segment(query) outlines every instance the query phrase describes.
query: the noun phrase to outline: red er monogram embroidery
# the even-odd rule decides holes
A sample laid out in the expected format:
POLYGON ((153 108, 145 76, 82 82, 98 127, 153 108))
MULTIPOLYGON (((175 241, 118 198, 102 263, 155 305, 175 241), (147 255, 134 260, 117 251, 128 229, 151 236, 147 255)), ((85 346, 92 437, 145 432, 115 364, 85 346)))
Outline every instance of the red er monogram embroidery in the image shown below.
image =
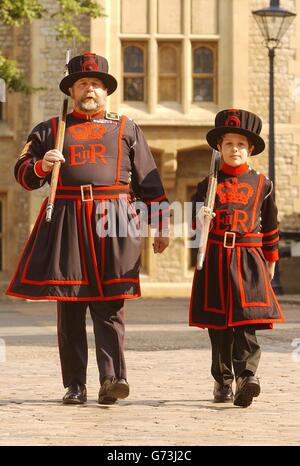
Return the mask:
POLYGON ((249 200, 253 195, 254 191, 253 187, 247 183, 238 183, 238 179, 234 178, 230 182, 226 181, 218 184, 217 191, 218 196, 221 204, 225 204, 232 203, 247 205, 249 200))
MULTIPOLYGON (((106 149, 104 145, 99 143, 95 144, 92 143, 88 145, 88 148, 82 144, 70 144, 70 166, 76 166, 83 165, 87 163, 96 165, 98 158, 102 164, 107 164, 107 161, 104 156, 106 149)), ((96 123, 86 122, 86 123, 75 125, 69 128, 69 131, 74 139, 77 141, 100 140, 106 132, 105 126, 96 123)))
POLYGON ((231 214, 228 210, 216 209, 215 225, 217 230, 225 231, 229 229, 233 231, 238 231, 238 225, 240 225, 240 229, 245 232, 248 232, 247 223, 249 219, 248 215, 246 211, 235 209, 231 214))

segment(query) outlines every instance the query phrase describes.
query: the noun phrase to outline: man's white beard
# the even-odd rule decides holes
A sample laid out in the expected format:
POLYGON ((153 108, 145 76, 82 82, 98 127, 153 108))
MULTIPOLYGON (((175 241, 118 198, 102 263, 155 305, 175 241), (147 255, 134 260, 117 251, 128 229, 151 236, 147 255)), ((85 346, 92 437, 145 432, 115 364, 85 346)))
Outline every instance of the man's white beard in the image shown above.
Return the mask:
POLYGON ((84 111, 94 111, 95 113, 106 107, 107 91, 105 90, 101 90, 101 92, 97 91, 97 96, 95 100, 95 98, 86 100, 84 99, 80 101, 78 101, 78 105, 81 110, 84 111))
POLYGON ((97 102, 94 100, 88 99, 90 100, 84 101, 80 101, 79 104, 80 109, 84 111, 95 111, 95 113, 102 108, 99 102, 97 102))

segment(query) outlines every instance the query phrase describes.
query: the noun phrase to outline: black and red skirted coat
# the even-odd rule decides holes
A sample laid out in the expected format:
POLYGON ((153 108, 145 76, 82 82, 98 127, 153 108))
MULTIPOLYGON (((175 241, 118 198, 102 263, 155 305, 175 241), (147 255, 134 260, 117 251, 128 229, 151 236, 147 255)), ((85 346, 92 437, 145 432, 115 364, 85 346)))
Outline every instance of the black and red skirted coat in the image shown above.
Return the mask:
MULTIPOLYGON (((43 203, 34 227, 28 240, 13 278, 7 290, 8 295, 36 300, 99 301, 140 297, 139 271, 141 235, 132 234, 128 235, 126 229, 127 222, 139 222, 129 191, 132 185, 151 213, 151 206, 161 201, 167 201, 157 168, 141 129, 131 120, 125 116, 117 116, 102 112, 94 115, 89 119, 84 115, 74 111, 67 116, 65 138, 63 152, 66 162, 61 167, 52 221, 48 224, 45 220, 47 198, 43 203), (106 218, 111 212, 116 215, 116 234, 109 235, 98 231, 105 228, 110 219, 106 218), (124 222, 123 229, 117 228, 124 222)), ((51 180, 51 174, 43 172, 41 164, 44 154, 55 146, 58 118, 53 118, 35 127, 29 137, 26 145, 15 166, 15 178, 27 190, 38 189, 51 180)), ((156 207, 152 221, 152 226, 163 226, 164 213, 156 207)))
MULTIPOLYGON (((275 204, 272 183, 268 178, 252 169, 246 163, 236 168, 225 164, 219 172, 216 198, 214 212, 216 213, 209 236, 204 264, 202 270, 195 270, 190 305, 190 326, 195 326, 203 328, 223 329, 245 325, 253 325, 257 328, 272 328, 273 322, 282 322, 284 319, 276 297, 272 289, 268 275, 267 262, 273 262, 278 260, 278 249, 279 233, 277 217, 277 209, 275 204)), ((198 184, 195 202, 204 202, 208 183, 208 177, 198 184)), ((194 204, 194 214, 196 211, 196 204, 194 204)))

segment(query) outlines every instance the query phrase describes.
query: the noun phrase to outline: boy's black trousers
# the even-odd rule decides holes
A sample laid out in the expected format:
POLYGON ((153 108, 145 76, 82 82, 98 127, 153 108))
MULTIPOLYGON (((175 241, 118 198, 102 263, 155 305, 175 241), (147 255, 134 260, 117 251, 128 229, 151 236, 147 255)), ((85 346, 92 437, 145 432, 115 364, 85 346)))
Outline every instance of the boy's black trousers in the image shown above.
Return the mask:
POLYGON ((258 366, 261 354, 261 350, 256 337, 254 326, 242 326, 240 327, 230 328, 223 330, 209 329, 209 334, 212 346, 212 360, 211 371, 212 375, 217 382, 222 385, 227 385, 231 383, 235 377, 236 379, 244 373, 246 375, 255 374, 258 366))

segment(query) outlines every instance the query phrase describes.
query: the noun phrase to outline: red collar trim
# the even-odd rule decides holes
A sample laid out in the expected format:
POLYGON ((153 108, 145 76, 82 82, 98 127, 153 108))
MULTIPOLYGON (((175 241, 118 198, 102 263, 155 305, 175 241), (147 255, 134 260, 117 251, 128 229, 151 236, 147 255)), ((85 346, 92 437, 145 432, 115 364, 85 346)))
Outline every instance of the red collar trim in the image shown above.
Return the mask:
POLYGON ((78 118, 86 120, 90 120, 95 118, 99 118, 99 117, 104 115, 105 112, 103 110, 97 113, 91 115, 85 114, 80 113, 74 110, 73 109, 72 115, 78 118))
POLYGON ((247 163, 241 165, 237 167, 233 167, 225 163, 224 163, 221 168, 222 171, 227 174, 232 175, 239 175, 244 173, 248 171, 249 169, 249 167, 247 163))

